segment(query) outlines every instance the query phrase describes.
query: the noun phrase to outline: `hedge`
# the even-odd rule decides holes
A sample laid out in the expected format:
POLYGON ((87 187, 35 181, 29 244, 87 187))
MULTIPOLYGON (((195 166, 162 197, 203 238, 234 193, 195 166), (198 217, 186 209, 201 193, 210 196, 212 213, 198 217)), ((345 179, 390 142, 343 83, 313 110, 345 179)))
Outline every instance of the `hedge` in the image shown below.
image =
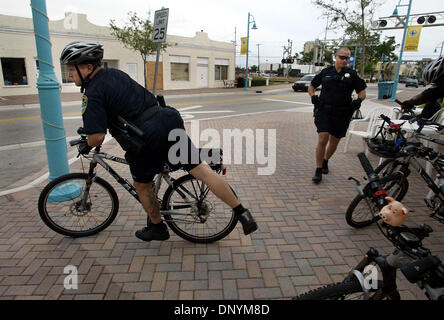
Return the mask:
POLYGON ((254 86, 265 86, 266 84, 266 79, 252 79, 251 84, 252 88, 254 86))

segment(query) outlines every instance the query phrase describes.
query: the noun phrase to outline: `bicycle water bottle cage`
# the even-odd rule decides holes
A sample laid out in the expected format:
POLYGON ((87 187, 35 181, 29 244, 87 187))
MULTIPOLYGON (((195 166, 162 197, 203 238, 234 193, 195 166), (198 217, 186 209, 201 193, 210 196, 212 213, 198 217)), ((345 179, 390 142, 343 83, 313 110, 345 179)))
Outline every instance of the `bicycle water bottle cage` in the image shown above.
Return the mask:
POLYGON ((405 142, 405 140, 401 138, 399 138, 396 140, 395 147, 397 148, 404 144, 405 142))

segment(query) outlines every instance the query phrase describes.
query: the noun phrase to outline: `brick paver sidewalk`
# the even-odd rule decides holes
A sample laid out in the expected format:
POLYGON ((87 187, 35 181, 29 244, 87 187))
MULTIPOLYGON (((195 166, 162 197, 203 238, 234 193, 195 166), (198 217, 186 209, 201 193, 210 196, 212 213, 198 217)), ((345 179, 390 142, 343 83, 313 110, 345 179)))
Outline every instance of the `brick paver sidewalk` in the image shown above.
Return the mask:
MULTIPOLYGON (((231 164, 226 178, 235 190, 245 206, 251 209, 259 225, 259 230, 250 236, 243 235, 240 225, 226 238, 216 243, 204 245, 187 242, 171 232, 171 239, 165 242, 144 243, 135 237, 133 233, 144 225, 145 217, 140 205, 119 186, 115 186, 120 198, 120 212, 113 224, 96 236, 74 239, 62 236, 48 229, 39 218, 36 204, 41 187, 0 198, 0 299, 256 299, 286 299, 310 289, 342 279, 372 245, 385 254, 392 250, 391 244, 383 238, 376 226, 357 230, 347 226, 343 214, 356 192, 348 180, 348 176, 363 177, 363 172, 355 155, 362 149, 362 141, 353 137, 349 153, 342 153, 343 141, 339 146, 338 152, 330 162, 331 171, 317 187, 310 182, 314 171, 314 150, 316 135, 311 112, 280 112, 201 121, 200 128, 231 129, 277 129, 277 169, 272 176, 258 176, 257 169, 265 165, 231 164), (64 268, 68 265, 78 266, 79 282, 77 290, 64 290, 64 268)), ((426 185, 412 172, 409 191, 404 202, 410 210, 408 220, 410 224, 428 223, 435 231, 424 243, 442 259, 444 255, 444 226, 428 217, 429 212, 422 200, 426 192, 426 185)), ((424 295, 398 272, 401 295, 404 299, 425 299, 424 295)), ((103 150, 123 154, 113 140, 103 150)), ((129 178, 128 169, 122 165, 116 165, 117 169, 129 178)), ((71 172, 79 170, 80 162, 76 161, 71 167, 71 172)), ((102 171, 100 175, 110 182, 112 178, 102 171)), ((378 159, 372 156, 372 163, 376 166, 378 159)))

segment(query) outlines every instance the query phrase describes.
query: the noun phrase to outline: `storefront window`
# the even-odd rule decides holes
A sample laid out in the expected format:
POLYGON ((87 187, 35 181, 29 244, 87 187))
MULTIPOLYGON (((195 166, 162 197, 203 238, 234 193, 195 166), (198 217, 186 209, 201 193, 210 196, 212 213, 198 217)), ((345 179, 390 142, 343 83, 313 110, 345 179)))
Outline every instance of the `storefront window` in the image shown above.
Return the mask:
POLYGON ((27 85, 28 83, 25 65, 25 58, 1 58, 1 64, 2 68, 4 85, 8 86, 27 85))

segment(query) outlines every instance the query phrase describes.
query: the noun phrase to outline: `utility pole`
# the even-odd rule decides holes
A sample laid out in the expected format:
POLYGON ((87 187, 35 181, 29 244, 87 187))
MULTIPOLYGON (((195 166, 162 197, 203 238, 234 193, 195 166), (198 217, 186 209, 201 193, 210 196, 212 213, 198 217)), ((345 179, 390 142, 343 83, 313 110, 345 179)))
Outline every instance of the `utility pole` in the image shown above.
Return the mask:
POLYGON ((283 46, 284 50, 283 56, 284 54, 283 60, 286 59, 287 60, 286 80, 288 84, 288 80, 289 68, 291 68, 291 64, 288 63, 288 61, 292 59, 292 42, 289 38, 288 40, 288 45, 287 47, 283 46), (286 58, 285 59, 285 54, 286 54, 286 58))
POLYGON ((327 37, 328 25, 328 18, 327 16, 327 21, 325 30, 324 39, 324 40, 321 47, 321 52, 320 56, 322 60, 323 58, 325 62, 325 56, 324 58, 325 53, 325 49, 327 37))
POLYGON ((234 81, 236 77, 236 63, 237 47, 237 32, 236 27, 235 25, 234 40, 235 41, 231 41, 234 43, 234 81))
POLYGON ((260 74, 260 59, 259 50, 259 46, 262 44, 257 44, 258 50, 258 71, 260 74))
POLYGON ((314 49, 313 56, 313 71, 312 73, 316 72, 315 71, 315 67, 314 67, 318 61, 319 45, 319 39, 315 39, 314 49))

